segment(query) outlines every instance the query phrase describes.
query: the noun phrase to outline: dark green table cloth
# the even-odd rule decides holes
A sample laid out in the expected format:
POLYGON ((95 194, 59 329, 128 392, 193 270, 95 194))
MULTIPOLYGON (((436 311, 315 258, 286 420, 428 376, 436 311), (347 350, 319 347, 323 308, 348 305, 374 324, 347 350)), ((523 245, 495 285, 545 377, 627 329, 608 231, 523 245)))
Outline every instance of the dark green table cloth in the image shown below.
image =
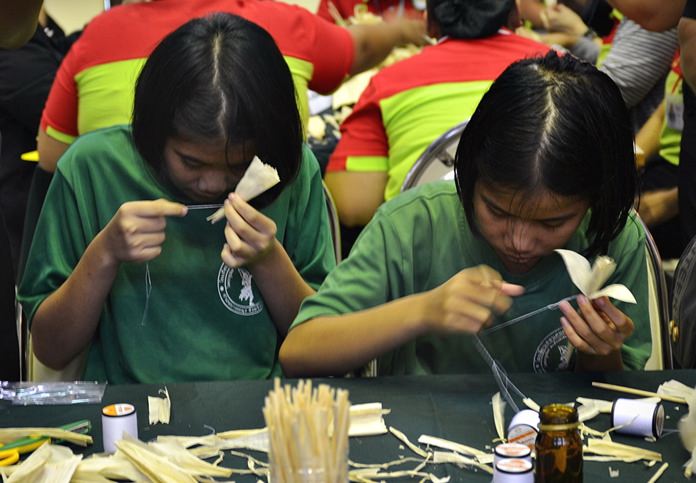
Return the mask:
MULTIPOLYGON (((238 381, 234 382, 205 382, 167 385, 172 401, 172 424, 148 426, 147 395, 156 395, 161 386, 140 385, 108 386, 101 405, 46 406, 16 407, 0 401, 0 427, 15 426, 57 426, 86 417, 93 422, 94 445, 84 450, 86 454, 102 451, 100 410, 102 405, 128 401, 136 406, 139 418, 139 438, 146 441, 161 435, 203 435, 211 433, 209 427, 219 431, 264 427, 262 412, 265 397, 272 385, 272 381, 238 381)), ((496 437, 490 404, 491 396, 498 390, 493 377, 488 374, 478 375, 458 375, 391 377, 371 379, 327 379, 315 380, 350 390, 351 403, 381 402, 392 412, 384 417, 388 426, 393 426, 405 433, 414 444, 421 434, 437 436, 481 449, 492 445, 492 440, 496 437)), ((619 397, 633 397, 591 387, 591 381, 601 381, 655 391, 659 384, 670 379, 676 379, 690 386, 696 385, 696 370, 631 372, 609 374, 514 374, 510 377, 520 389, 540 404, 572 401, 579 396, 612 400, 619 397)), ((638 437, 614 435, 615 441, 659 451, 670 466, 659 482, 683 481, 682 466, 689 456, 681 445, 678 434, 670 432, 688 409, 685 405, 666 403, 666 434, 656 443, 649 443, 638 437)), ((351 438, 350 459, 362 463, 379 463, 414 455, 390 434, 373 437, 351 438)), ((585 462, 585 481, 647 481, 660 465, 648 468, 642 463, 609 463, 585 462), (608 467, 620 470, 620 479, 610 479, 608 467)), ((431 465, 425 469, 439 476, 451 476, 451 481, 490 481, 490 475, 448 465, 431 465)), ((610 426, 609 415, 600 415, 588 424, 596 429, 603 430, 610 426)), ((238 458, 226 456, 223 466, 244 468, 246 463, 238 458)), ((255 482, 258 478, 234 475, 233 480, 255 482)), ((510 421, 513 412, 508 407, 505 420, 510 421)), ((265 455, 249 453, 265 461, 265 455)), ((403 465, 411 469, 414 465, 403 465)))

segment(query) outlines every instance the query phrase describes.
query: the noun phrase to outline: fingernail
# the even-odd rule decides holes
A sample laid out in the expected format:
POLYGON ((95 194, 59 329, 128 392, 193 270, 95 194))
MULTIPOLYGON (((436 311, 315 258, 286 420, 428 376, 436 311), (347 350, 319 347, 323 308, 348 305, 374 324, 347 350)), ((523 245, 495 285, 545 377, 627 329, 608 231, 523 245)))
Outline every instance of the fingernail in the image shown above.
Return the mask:
POLYGON ((606 304, 604 297, 602 297, 593 301, 596 306, 602 308, 604 308, 606 304))
POLYGON ((230 201, 234 200, 235 194, 236 193, 232 192, 228 195, 228 198, 230 201))
POLYGON ((577 298, 578 303, 581 304, 586 304, 587 302, 587 298, 583 295, 579 295, 577 298))

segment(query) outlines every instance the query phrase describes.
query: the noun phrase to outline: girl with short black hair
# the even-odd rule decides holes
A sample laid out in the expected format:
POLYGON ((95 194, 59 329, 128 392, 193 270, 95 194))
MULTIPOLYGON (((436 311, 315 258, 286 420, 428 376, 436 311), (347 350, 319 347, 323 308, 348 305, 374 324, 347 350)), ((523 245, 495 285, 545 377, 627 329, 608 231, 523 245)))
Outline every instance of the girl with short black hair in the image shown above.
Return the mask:
POLYGON ((478 333, 495 357, 511 372, 541 372, 574 368, 582 370, 642 369, 651 353, 644 232, 631 210, 636 188, 631 126, 619 90, 605 74, 571 56, 549 55, 518 61, 506 69, 483 98, 461 137, 455 160, 455 182, 430 183, 401 195, 380 209, 348 257, 328 278, 319 292, 305 301, 279 354, 285 371, 289 376, 345 373, 377 357, 379 374, 403 374, 476 372, 488 369, 474 347, 471 335, 478 333), (618 265, 609 283, 625 283, 639 302, 635 305, 614 302, 604 297, 591 301, 580 294, 576 308, 563 301, 559 312, 551 310, 488 334, 481 331, 493 323, 501 323, 578 293, 570 279, 560 256, 553 251, 561 247, 592 256, 608 254, 618 265))
POLYGON ((253 378, 266 378, 281 373, 277 358, 278 347, 303 298, 315 291, 335 262, 318 164, 302 141, 302 131, 291 74, 274 41, 264 29, 235 15, 219 14, 190 21, 164 39, 145 64, 136 89, 133 125, 105 129, 80 137, 62 157, 46 199, 20 289, 20 298, 30 319, 34 353, 49 368, 62 369, 87 350, 86 368, 77 377, 114 383, 253 378), (280 183, 249 204, 232 193, 255 155, 278 171, 280 183), (226 224, 211 225, 205 218, 224 202, 226 224))

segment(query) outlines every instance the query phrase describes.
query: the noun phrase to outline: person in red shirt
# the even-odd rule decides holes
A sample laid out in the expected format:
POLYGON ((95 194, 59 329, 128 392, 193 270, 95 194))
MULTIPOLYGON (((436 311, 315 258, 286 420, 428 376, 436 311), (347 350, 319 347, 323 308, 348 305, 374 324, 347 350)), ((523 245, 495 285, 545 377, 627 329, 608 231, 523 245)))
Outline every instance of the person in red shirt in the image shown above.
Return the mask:
POLYGON ((430 144, 446 131, 469 118, 495 78, 509 65, 517 60, 548 52, 549 48, 543 44, 516 35, 506 27, 517 27, 519 20, 513 0, 497 1, 463 2, 459 0, 430 0, 428 4, 429 35, 439 39, 437 45, 427 47, 419 54, 384 69, 374 76, 350 115, 341 126, 341 138, 329 162, 325 180, 335 200, 341 222, 347 227, 364 226, 382 203, 398 194, 410 168, 430 144))
POLYGON ((97 129, 130 122, 133 103, 133 87, 138 74, 149 54, 164 37, 190 19, 216 12, 232 13, 257 24, 269 32, 277 44, 290 68, 298 95, 300 111, 305 121, 307 117, 307 88, 326 94, 337 88, 346 77, 376 65, 397 45, 421 40, 425 31, 424 23, 405 19, 380 25, 362 25, 347 29, 330 24, 302 8, 278 2, 251 0, 155 0, 148 2, 118 6, 98 16, 90 22, 79 41, 72 48, 60 68, 43 112, 38 144, 40 168, 53 173, 58 159, 77 136, 97 129))

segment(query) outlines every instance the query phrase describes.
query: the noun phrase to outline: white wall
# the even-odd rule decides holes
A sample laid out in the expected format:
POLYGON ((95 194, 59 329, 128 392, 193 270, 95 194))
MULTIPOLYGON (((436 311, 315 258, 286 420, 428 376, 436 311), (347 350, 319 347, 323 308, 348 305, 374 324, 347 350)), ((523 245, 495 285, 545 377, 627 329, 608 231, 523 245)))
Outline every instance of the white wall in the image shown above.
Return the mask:
POLYGON ((51 16, 63 29, 67 34, 82 28, 92 17, 103 11, 103 0, 44 0, 44 5, 47 11, 51 16))

